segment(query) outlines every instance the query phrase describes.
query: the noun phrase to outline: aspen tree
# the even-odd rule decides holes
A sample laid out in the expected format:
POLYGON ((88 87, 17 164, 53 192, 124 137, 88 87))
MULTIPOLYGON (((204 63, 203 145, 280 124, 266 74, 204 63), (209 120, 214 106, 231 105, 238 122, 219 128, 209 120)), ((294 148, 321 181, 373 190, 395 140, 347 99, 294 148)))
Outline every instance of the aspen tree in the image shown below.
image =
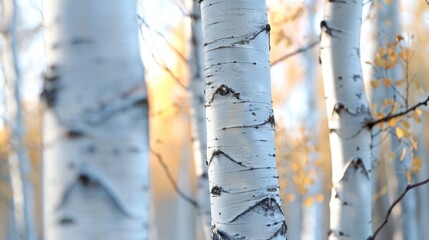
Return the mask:
POLYGON ((24 111, 22 101, 22 94, 21 89, 23 81, 19 65, 18 44, 17 30, 18 26, 18 13, 19 15, 18 2, 15 0, 9 0, 2 3, 4 21, 0 25, 0 29, 4 41, 3 42, 5 46, 3 50, 4 71, 6 86, 6 98, 8 114, 7 123, 11 133, 11 150, 8 157, 10 168, 10 177, 13 194, 13 207, 19 239, 29 240, 33 240, 37 239, 36 225, 34 213, 34 190, 29 177, 32 172, 31 162, 24 142, 24 138, 26 131, 24 120, 24 111))
POLYGON ((47 69, 44 75, 44 88, 42 95, 45 107, 43 124, 44 148, 44 222, 45 240, 87 239, 148 239, 148 107, 144 71, 140 57, 139 51, 135 0, 45 0, 46 51, 47 69))
POLYGON ((204 73, 203 36, 202 31, 200 7, 197 0, 192 0, 192 7, 191 44, 191 48, 189 61, 190 77, 190 82, 189 86, 191 109, 191 119, 193 154, 195 165, 197 180, 197 192, 198 216, 202 224, 204 233, 207 239, 210 237, 210 197, 208 177, 206 162, 207 139, 206 134, 206 117, 204 103, 204 73))
POLYGON ((364 124, 371 119, 369 107, 364 90, 360 60, 359 47, 362 7, 362 1, 347 0, 343 1, 325 1, 324 19, 321 23, 321 59, 329 128, 332 160, 332 188, 330 204, 330 224, 329 239, 366 239, 371 236, 371 152, 370 148, 371 140, 371 132, 364 124))
POLYGON ((274 129, 274 117, 272 109, 270 86, 269 43, 270 26, 267 20, 266 5, 265 1, 242 0, 238 1, 200 0, 202 18, 206 82, 205 97, 207 120, 207 159, 211 199, 212 239, 285 239, 287 229, 280 203, 277 170, 275 158, 274 129))

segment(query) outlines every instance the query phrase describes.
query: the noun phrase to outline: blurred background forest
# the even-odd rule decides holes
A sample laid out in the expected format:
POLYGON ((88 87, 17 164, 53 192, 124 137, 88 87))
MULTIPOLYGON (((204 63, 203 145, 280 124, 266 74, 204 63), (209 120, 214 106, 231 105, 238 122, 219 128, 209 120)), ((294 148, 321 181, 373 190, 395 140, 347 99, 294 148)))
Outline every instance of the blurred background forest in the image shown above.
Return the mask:
MULTIPOLYGON (((322 81, 320 69, 318 45, 323 7, 323 0, 268 0, 268 11, 271 28, 271 65, 273 102, 276 121, 276 148, 280 179, 281 196, 288 225, 289 240, 302 239, 306 210, 316 206, 321 209, 325 225, 323 231, 328 232, 328 204, 330 196, 330 158, 327 123, 322 81)), ((200 239, 195 208, 177 192, 193 198, 196 187, 194 164, 192 160, 192 140, 190 134, 189 105, 189 94, 186 88, 189 82, 188 62, 191 20, 189 16, 192 1, 178 0, 143 1, 138 3, 138 17, 142 58, 145 65, 150 107, 150 142, 152 150, 160 155, 151 154, 151 185, 154 234, 160 239, 189 239, 189 232, 196 232, 194 239, 200 239), (169 226, 160 231, 155 226, 169 226)), ((426 61, 429 52, 429 7, 424 0, 400 1, 397 15, 391 16, 399 21, 400 30, 393 34, 398 35, 396 45, 377 34, 375 28, 377 8, 392 4, 392 0, 369 1, 364 2, 364 11, 361 38, 361 55, 368 97, 376 89, 394 87, 406 89, 408 100, 411 106, 429 95, 427 88, 429 72, 426 61), (390 64, 399 65, 403 76, 392 81, 389 77, 390 64), (373 71, 375 67, 382 69, 379 77, 374 77, 373 71), (388 55, 388 60, 379 56, 388 55)), ((42 0, 19 0, 18 35, 19 64, 22 74, 22 94, 25 112, 25 144, 31 159, 31 174, 25 176, 34 185, 35 212, 39 233, 41 229, 41 115, 42 107, 39 101, 42 85, 42 74, 45 70, 42 0)), ((393 162, 403 160, 404 152, 412 152, 413 157, 409 164, 409 171, 400 172, 410 183, 427 178, 429 169, 427 162, 427 150, 429 146, 428 109, 422 108, 408 118, 386 124, 393 128, 397 137, 410 143, 404 147, 389 149, 388 133, 381 133, 377 145, 381 150, 379 155, 374 157, 379 180, 373 192, 374 207, 374 226, 378 226, 385 215, 388 207, 398 196, 393 162)), ((11 87, 4 76, 5 46, 3 39, 0 43, 0 91, 0 239, 4 239, 11 223, 10 204, 15 194, 11 184, 13 173, 7 156, 11 148, 9 122, 13 121, 8 114, 11 87)), ((429 204, 428 185, 417 188, 415 199, 417 209, 427 209, 429 204)), ((391 221, 386 229, 399 239, 401 228, 397 227, 402 217, 400 207, 394 209, 391 221)), ((383 108, 394 104, 391 98, 371 100, 373 114, 383 117, 383 108)), ((419 232, 428 239, 427 225, 419 225, 419 232)), ((418 224, 429 224, 423 210, 416 217, 427 220, 418 224)), ((381 24, 392 25, 393 20, 385 19, 381 24)))

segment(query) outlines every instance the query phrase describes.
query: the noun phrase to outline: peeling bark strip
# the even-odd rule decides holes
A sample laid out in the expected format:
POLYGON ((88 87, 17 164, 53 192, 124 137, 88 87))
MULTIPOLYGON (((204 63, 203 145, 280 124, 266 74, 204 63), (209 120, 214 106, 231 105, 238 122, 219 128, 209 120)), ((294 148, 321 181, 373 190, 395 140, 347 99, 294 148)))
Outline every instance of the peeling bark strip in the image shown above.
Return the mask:
POLYGON ((371 136, 369 128, 364 124, 371 118, 368 103, 365 96, 362 78, 359 53, 360 26, 361 22, 362 0, 349 0, 345 1, 325 1, 325 8, 324 19, 321 23, 321 59, 327 110, 327 115, 329 119, 330 138, 332 158, 332 180, 333 184, 330 205, 330 226, 329 239, 367 239, 371 234, 371 136))
POLYGON ((139 53, 137 23, 135 19, 136 0, 45 0, 44 9, 44 26, 46 26, 46 46, 56 46, 47 48, 46 56, 48 69, 44 77, 44 88, 42 95, 46 106, 43 118, 44 172, 43 179, 44 199, 43 214, 45 240, 97 239, 101 237, 106 240, 139 239, 147 240, 149 235, 148 208, 149 181, 148 174, 148 107, 146 86, 144 80, 144 72, 139 53), (114 21, 114 25, 106 24, 106 19, 114 21))
POLYGON ((204 38, 205 70, 206 81, 205 96, 207 120, 207 135, 208 143, 207 160, 210 187, 212 222, 212 239, 286 239, 286 225, 279 198, 278 178, 275 158, 274 135, 274 119, 271 102, 269 54, 269 37, 270 27, 267 21, 265 1, 244 0, 238 1, 204 0, 201 5, 204 38))

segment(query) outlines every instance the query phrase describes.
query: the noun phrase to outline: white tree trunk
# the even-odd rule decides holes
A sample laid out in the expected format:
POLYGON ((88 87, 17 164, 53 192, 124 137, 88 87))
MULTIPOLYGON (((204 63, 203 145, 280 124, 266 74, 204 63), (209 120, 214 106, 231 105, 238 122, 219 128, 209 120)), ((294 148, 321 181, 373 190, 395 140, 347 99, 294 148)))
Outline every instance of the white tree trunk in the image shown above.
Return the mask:
MULTIPOLYGON (((308 49, 303 55, 305 63, 306 74, 304 83, 306 88, 307 102, 305 103, 307 107, 307 113, 304 121, 305 127, 308 133, 312 138, 309 143, 313 146, 317 146, 319 139, 319 123, 320 117, 317 108, 317 89, 318 69, 316 61, 317 58, 314 49, 308 49)), ((303 216, 301 239, 308 240, 318 240, 324 238, 326 233, 324 230, 324 202, 314 201, 314 203, 309 206, 303 206, 302 216, 303 216)), ((324 193, 324 172, 315 164, 319 156, 316 152, 308 152, 309 166, 314 171, 313 180, 313 184, 308 189, 307 195, 311 196, 324 193)), ((313 42, 316 38, 313 26, 315 14, 312 10, 317 1, 314 0, 306 0, 307 10, 307 17, 305 20, 305 29, 307 29, 309 43, 313 42)))
POLYGON ((324 19, 321 23, 321 60, 328 118, 329 122, 332 163, 332 190, 330 204, 330 224, 329 239, 366 239, 372 234, 371 227, 371 135, 369 129, 364 126, 365 121, 371 120, 370 111, 364 90, 359 52, 359 46, 362 6, 362 1, 347 0, 343 1, 325 1, 324 19))
POLYGON ((47 68, 42 96, 46 107, 44 115, 44 202, 45 240, 87 239, 148 239, 148 124, 148 110, 146 86, 144 80, 144 70, 140 58, 138 42, 135 0, 45 0, 45 16, 47 60, 47 68))
POLYGON ((275 158, 274 129, 274 118, 271 101, 269 54, 269 26, 267 20, 265 1, 244 0, 238 1, 202 0, 201 5, 202 21, 204 38, 205 76, 206 80, 205 97, 207 116, 207 133, 208 145, 207 156, 211 197, 212 239, 285 239, 287 229, 280 203, 277 170, 275 158))
POLYGON ((197 0, 192 0, 192 15, 191 38, 191 47, 189 63, 190 73, 190 83, 189 88, 190 92, 191 114, 191 126, 192 134, 193 156, 195 165, 197 180, 197 193, 198 215, 201 222, 206 239, 210 239, 210 197, 208 175, 206 161, 207 137, 206 136, 206 117, 204 103, 204 63, 202 31, 201 20, 200 7, 197 0))
MULTIPOLYGON (((196 232, 196 226, 194 216, 194 206, 184 199, 178 196, 177 205, 177 219, 176 230, 177 234, 175 235, 176 239, 195 240, 196 232)), ((181 191, 188 196, 192 195, 191 194, 191 166, 190 166, 192 158, 191 159, 189 151, 189 147, 186 143, 182 148, 182 155, 178 169, 179 171, 177 183, 181 191)))
POLYGON ((19 239, 32 240, 37 239, 37 235, 34 214, 34 197, 33 188, 29 178, 31 171, 31 163, 24 142, 25 130, 21 91, 22 80, 19 66, 18 51, 17 47, 18 41, 17 37, 18 17, 18 5, 16 0, 3 1, 4 22, 2 24, 1 29, 5 47, 3 51, 4 55, 5 73, 7 88, 7 102, 9 119, 8 123, 11 131, 11 144, 12 148, 9 157, 10 173, 13 193, 15 216, 17 223, 17 227, 19 239))

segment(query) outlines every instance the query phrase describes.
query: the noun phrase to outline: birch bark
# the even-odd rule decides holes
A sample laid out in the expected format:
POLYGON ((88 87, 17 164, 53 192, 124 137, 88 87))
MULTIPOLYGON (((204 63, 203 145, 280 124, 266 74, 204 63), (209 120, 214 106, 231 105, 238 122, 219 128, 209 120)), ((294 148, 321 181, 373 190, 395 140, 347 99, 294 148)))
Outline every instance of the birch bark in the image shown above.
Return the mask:
MULTIPOLYGON (((307 108, 307 112, 304 121, 305 127, 312 139, 309 143, 313 146, 318 146, 319 136, 318 126, 320 117, 317 108, 317 87, 318 69, 316 63, 316 55, 314 49, 310 49, 304 52, 303 56, 306 68, 306 71, 304 84, 307 91, 306 95, 308 96, 306 104, 307 108)), ((322 239, 325 235, 323 222, 324 222, 324 202, 313 201, 315 202, 309 206, 303 206, 302 214, 303 214, 301 239, 310 240, 315 240, 322 239)), ((313 182, 311 186, 309 186, 307 194, 310 195, 323 194, 324 190, 324 175, 322 170, 317 166, 316 161, 319 155, 315 152, 308 152, 309 166, 314 171, 313 182)), ((308 29, 308 42, 313 42, 316 38, 313 25, 315 14, 312 10, 317 2, 314 0, 306 0, 307 10, 307 14, 305 21, 305 29, 308 29)))
POLYGON ((45 239, 50 240, 64 239, 148 239, 148 110, 146 86, 144 80, 144 72, 139 53, 135 0, 45 0, 45 12, 47 69, 44 78, 44 88, 42 95, 45 105, 43 139, 44 147, 44 203, 45 239))
POLYGON ((287 229, 280 203, 277 171, 275 157, 274 132, 274 118, 271 101, 269 54, 269 35, 270 27, 267 21, 265 1, 242 0, 238 1, 202 0, 201 5, 204 47, 206 88, 205 86, 205 96, 207 120, 207 159, 211 197, 212 239, 285 239, 287 229))
POLYGON ((22 98, 21 90, 22 82, 21 72, 19 68, 17 29, 18 25, 18 4, 16 0, 3 1, 4 22, 1 25, 1 29, 5 47, 3 51, 3 55, 5 66, 4 70, 7 88, 6 94, 9 120, 8 123, 11 133, 11 144, 12 148, 8 157, 10 166, 11 186, 12 184, 15 217, 17 224, 18 235, 19 239, 32 240, 37 239, 34 212, 34 192, 33 187, 29 179, 31 172, 31 163, 24 142, 24 138, 26 130, 24 122, 22 98))
POLYGON ((370 148, 371 136, 369 129, 365 128, 364 123, 371 119, 368 103, 365 95, 362 77, 362 72, 360 63, 359 46, 362 6, 362 1, 347 0, 343 1, 325 1, 324 19, 321 23, 321 59, 330 137, 332 161, 332 190, 330 204, 330 224, 329 239, 366 239, 371 236, 371 152, 370 148))
POLYGON ((191 37, 191 48, 189 61, 190 79, 189 92, 190 90, 191 116, 191 123, 193 154, 195 165, 197 180, 197 192, 198 216, 202 224, 206 239, 210 239, 210 199, 208 175, 206 163, 206 151, 207 147, 206 128, 206 117, 204 103, 204 67, 203 42, 200 7, 197 0, 192 0, 192 14, 191 37))

